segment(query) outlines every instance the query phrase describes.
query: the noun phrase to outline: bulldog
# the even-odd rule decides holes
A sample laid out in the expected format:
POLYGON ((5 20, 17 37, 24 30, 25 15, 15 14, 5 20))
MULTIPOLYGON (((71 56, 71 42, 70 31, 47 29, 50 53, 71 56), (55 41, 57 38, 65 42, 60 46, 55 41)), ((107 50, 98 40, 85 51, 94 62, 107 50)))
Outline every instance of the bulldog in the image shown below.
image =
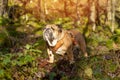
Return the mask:
POLYGON ((68 60, 69 60, 71 64, 72 63, 74 62, 73 49, 75 46, 79 46, 83 53, 85 53, 85 57, 86 55, 87 57, 86 46, 84 39, 80 33, 77 31, 76 33, 76 30, 67 30, 61 29, 63 28, 54 24, 48 24, 50 25, 46 25, 44 30, 43 31, 43 38, 46 42, 47 46, 47 51, 49 58, 48 62, 50 63, 54 63, 54 53, 64 56, 66 53, 68 60))
MULTIPOLYGON (((81 50, 85 57, 88 57, 88 54, 86 48, 86 44, 85 40, 83 36, 79 31, 80 30, 74 29, 70 29, 72 30, 68 30, 72 37, 72 39, 74 46, 75 47, 81 50)), ((74 48, 73 47, 73 49, 74 49, 74 48)))

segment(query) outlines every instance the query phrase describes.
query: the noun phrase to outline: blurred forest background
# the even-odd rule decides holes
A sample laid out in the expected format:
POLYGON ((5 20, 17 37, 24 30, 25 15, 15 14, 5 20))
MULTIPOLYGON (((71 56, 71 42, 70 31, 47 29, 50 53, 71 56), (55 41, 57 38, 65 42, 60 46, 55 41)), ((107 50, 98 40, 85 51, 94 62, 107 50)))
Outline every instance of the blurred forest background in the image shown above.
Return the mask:
MULTIPOLYGON (((120 0, 0 0, 0 80, 120 80, 120 0), (42 31, 46 24, 61 24, 64 29, 68 29, 77 28, 84 36, 87 44, 87 48, 89 55, 88 59, 83 57, 84 56, 79 56, 76 54, 78 57, 73 65, 71 65, 66 61, 62 61, 57 58, 58 60, 56 63, 52 64, 44 64, 44 63, 48 57, 47 55, 45 43, 42 37, 42 31)), ((55 56, 58 57, 60 56, 55 56)))

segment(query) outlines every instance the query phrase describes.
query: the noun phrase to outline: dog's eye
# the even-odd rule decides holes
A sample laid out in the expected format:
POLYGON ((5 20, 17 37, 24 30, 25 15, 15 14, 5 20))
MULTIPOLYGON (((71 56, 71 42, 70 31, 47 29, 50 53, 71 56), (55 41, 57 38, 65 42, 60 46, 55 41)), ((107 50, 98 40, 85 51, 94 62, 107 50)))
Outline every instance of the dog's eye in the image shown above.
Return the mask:
POLYGON ((52 30, 56 30, 52 27, 51 28, 52 30))

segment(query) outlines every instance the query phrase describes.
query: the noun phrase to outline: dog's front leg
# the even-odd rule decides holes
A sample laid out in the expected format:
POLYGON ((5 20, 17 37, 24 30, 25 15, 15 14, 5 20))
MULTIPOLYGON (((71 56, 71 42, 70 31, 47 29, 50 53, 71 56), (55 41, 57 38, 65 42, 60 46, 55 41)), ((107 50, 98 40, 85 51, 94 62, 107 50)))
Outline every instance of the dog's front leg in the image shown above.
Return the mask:
POLYGON ((54 61, 54 56, 53 52, 49 49, 47 47, 47 50, 49 58, 48 62, 51 63, 55 62, 54 61))

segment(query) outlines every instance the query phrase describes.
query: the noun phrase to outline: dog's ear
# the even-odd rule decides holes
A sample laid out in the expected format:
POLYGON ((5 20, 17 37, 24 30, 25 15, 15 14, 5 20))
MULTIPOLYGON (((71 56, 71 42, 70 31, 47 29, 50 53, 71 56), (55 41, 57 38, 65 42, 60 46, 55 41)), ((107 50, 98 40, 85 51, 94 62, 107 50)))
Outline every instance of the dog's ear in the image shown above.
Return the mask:
POLYGON ((60 28, 62 28, 62 25, 58 24, 55 24, 60 28))
POLYGON ((62 32, 62 26, 59 24, 57 24, 58 28, 59 28, 59 32, 62 32))

